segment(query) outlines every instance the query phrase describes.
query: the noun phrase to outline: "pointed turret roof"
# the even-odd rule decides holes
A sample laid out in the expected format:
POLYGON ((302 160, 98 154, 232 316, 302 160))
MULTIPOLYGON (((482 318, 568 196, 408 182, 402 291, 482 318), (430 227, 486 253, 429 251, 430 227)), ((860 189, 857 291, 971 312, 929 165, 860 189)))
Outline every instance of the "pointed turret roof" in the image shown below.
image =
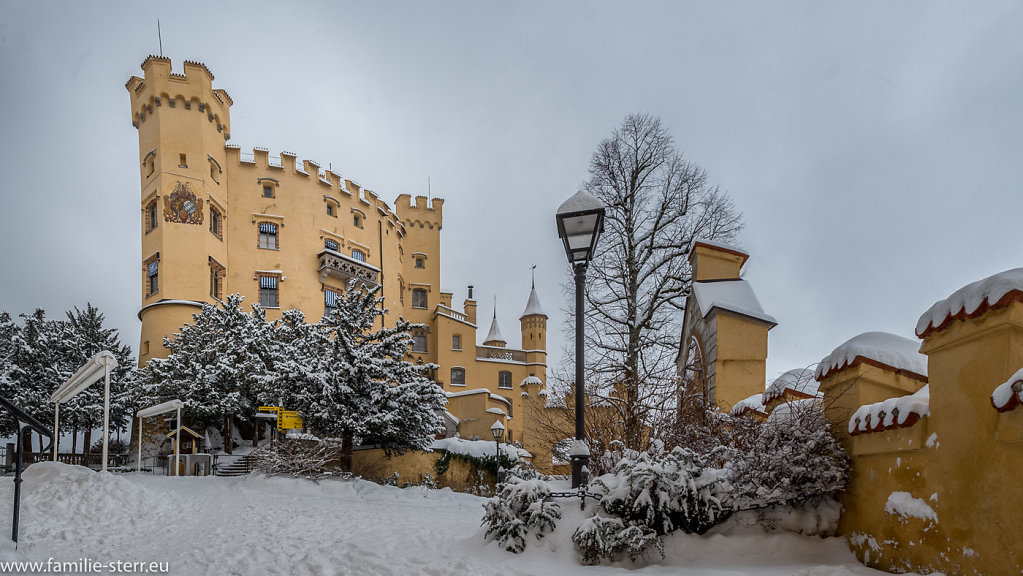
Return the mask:
POLYGON ((531 291, 524 311, 521 317, 524 317, 534 315, 539 315, 546 316, 540 304, 534 285, 531 291))
POLYGON ((494 315, 491 326, 487 336, 484 341, 484 345, 490 345, 489 342, 500 343, 503 347, 506 343, 500 330, 496 316, 496 301, 495 303, 494 315))

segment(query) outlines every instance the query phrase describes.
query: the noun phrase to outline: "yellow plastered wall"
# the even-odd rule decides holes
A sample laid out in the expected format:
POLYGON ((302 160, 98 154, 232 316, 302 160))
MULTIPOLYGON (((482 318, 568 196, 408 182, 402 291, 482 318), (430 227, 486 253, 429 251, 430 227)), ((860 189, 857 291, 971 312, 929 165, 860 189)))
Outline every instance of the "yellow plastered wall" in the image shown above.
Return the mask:
POLYGON ((748 256, 723 248, 697 243, 690 253, 690 262, 694 272, 694 281, 702 281, 724 279, 736 279, 740 277, 740 271, 748 256))
POLYGON ((724 311, 717 311, 716 315, 717 331, 717 350, 715 360, 715 400, 718 405, 727 410, 740 401, 754 394, 763 392, 766 367, 768 332, 770 325, 751 318, 731 314, 724 311))
MULTIPOLYGON (((853 479, 842 499, 844 508, 840 529, 861 561, 870 566, 890 571, 940 571, 951 574, 1016 574, 1023 570, 1023 549, 1018 540, 1019 518, 1023 517, 1023 500, 1017 498, 1012 487, 1023 472, 1023 409, 999 414, 989 400, 993 390, 1023 365, 1023 304, 1015 303, 977 318, 953 321, 949 326, 926 336, 920 351, 927 355, 931 414, 909 427, 842 437, 850 452, 853 466, 853 479), (885 512, 886 501, 893 492, 906 492, 925 501, 936 513, 937 522, 902 517, 885 512)), ((909 393, 920 381, 862 365, 839 372, 821 382, 826 404, 834 398, 839 408, 829 415, 838 430, 848 425, 847 414, 857 402, 868 403, 909 393)))

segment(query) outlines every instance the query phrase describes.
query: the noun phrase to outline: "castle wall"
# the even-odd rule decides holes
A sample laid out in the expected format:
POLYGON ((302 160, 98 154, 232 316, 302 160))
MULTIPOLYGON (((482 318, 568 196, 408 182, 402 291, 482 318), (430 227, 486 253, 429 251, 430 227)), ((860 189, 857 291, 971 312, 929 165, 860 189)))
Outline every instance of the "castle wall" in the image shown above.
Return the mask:
POLYGON ((844 510, 840 527, 858 558, 867 565, 889 571, 940 571, 951 574, 1018 574, 1023 568, 1023 549, 1016 534, 1023 511, 1023 502, 1011 494, 1013 483, 1023 472, 1023 409, 997 413, 991 402, 991 392, 1023 365, 1023 304, 1015 303, 975 318, 960 319, 926 335, 920 351, 928 356, 929 414, 901 427, 848 435, 848 414, 856 405, 904 395, 920 380, 863 363, 834 373, 820 382, 826 404, 835 404, 828 414, 840 436, 852 457, 853 477, 842 498, 844 510), (899 515, 898 501, 912 497, 929 508, 921 514, 899 515))

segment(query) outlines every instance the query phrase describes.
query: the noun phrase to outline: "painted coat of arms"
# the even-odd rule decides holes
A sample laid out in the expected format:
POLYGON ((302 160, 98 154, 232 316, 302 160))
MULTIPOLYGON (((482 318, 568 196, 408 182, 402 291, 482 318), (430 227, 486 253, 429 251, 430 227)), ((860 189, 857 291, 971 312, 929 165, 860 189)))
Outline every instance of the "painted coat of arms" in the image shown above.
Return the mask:
POLYGON ((164 198, 164 218, 166 222, 202 225, 203 221, 202 199, 198 199, 187 182, 183 184, 179 181, 172 192, 164 198))

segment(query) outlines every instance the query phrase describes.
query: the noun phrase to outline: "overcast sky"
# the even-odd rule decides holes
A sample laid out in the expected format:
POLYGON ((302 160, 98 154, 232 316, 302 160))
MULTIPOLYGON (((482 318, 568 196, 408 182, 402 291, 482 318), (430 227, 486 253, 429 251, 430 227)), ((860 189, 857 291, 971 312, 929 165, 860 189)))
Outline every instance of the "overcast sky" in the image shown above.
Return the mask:
POLYGON ((737 242, 751 254, 746 273, 766 311, 780 322, 771 332, 767 377, 818 361, 846 339, 864 331, 883 330, 911 337, 916 320, 932 303, 965 284, 1021 264, 1023 185, 1023 2, 563 2, 162 3, 0 2, 0 161, 4 204, 0 214, 0 308, 18 314, 41 306, 53 317, 74 305, 97 304, 131 347, 138 348, 140 291, 139 165, 125 82, 149 53, 159 53, 156 20, 161 22, 164 52, 178 72, 184 59, 204 61, 232 97, 232 145, 291 151, 337 170, 390 201, 404 193, 445 197, 441 282, 462 302, 467 284, 475 284, 481 317, 490 318, 494 295, 503 331, 516 347, 518 318, 525 305, 534 263, 539 296, 550 317, 552 366, 561 359, 562 281, 568 267, 554 225, 554 210, 584 181, 593 149, 632 111, 659 115, 686 155, 732 196, 748 224, 737 242))

